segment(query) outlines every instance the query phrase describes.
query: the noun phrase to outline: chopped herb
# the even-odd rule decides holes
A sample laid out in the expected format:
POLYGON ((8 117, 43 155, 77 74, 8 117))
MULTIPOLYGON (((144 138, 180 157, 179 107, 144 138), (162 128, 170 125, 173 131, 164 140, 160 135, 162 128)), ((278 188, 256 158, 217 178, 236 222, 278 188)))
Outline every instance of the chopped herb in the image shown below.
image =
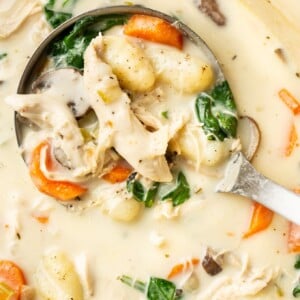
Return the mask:
POLYGON ((109 15, 105 16, 88 16, 81 19, 75 23, 73 27, 65 36, 53 43, 49 50, 49 56, 53 58, 55 67, 66 67, 71 66, 79 69, 83 69, 83 54, 87 47, 90 43, 93 38, 97 36, 99 32, 104 32, 112 27, 117 25, 121 25, 125 23, 128 17, 125 15, 109 15))
POLYGON ((160 114, 166 119, 168 119, 168 111, 164 111, 160 114))
POLYGON ((297 254, 296 259, 294 266, 295 269, 300 269, 300 255, 298 255, 297 254))
POLYGON ((299 297, 300 295, 300 284, 299 282, 293 290, 293 296, 295 297, 299 297))
POLYGON ((172 190, 166 194, 162 197, 162 200, 166 200, 169 199, 172 201, 173 205, 173 206, 177 206, 183 203, 189 199, 190 197, 190 188, 185 176, 182 172, 179 172, 178 176, 177 177, 176 187, 172 190))
POLYGON ((237 133, 237 124, 236 107, 233 96, 227 81, 223 81, 222 83, 217 85, 210 93, 205 93, 203 92, 198 95, 195 106, 198 119, 203 125, 203 129, 209 140, 218 140, 222 141, 226 138, 235 138, 237 133))
POLYGON ((0 60, 1 60, 7 56, 7 53, 0 53, 0 60))
POLYGON ((128 192, 132 193, 133 197, 138 201, 140 202, 144 202, 145 206, 145 207, 149 208, 153 206, 158 190, 159 186, 159 183, 155 182, 153 183, 151 187, 147 190, 140 181, 136 179, 136 177, 137 173, 132 173, 129 177, 127 181, 127 188, 128 192))

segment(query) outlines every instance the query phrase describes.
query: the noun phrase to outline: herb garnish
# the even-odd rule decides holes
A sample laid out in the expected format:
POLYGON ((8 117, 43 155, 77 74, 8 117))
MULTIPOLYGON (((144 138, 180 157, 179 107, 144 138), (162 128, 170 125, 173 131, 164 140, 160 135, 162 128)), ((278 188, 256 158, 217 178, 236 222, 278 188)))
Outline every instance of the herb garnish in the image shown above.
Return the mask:
POLYGON ((223 82, 214 87, 212 91, 208 93, 203 92, 198 95, 195 106, 198 119, 203 125, 203 129, 209 140, 218 140, 222 141, 226 138, 235 138, 237 133, 237 124, 236 107, 233 96, 227 81, 223 81, 223 82))
POLYGON ((65 36, 58 40, 53 44, 49 50, 49 56, 53 58, 55 67, 66 67, 71 66, 79 69, 83 69, 83 54, 89 44, 90 44, 91 40, 99 34, 99 32, 104 32, 114 26, 124 24, 129 17, 126 15, 107 15, 105 16, 88 16, 81 19, 75 23, 73 27, 65 36))
POLYGON ((176 187, 172 190, 163 196, 162 195, 162 200, 165 200, 169 199, 172 201, 173 205, 173 206, 177 206, 183 203, 189 199, 190 197, 190 188, 185 176, 182 172, 179 172, 177 178, 176 187))
POLYGON ((127 184, 126 184, 128 192, 132 193, 133 196, 137 201, 145 203, 145 207, 149 208, 153 206, 157 193, 159 187, 159 183, 155 182, 153 183, 151 187, 147 190, 140 181, 136 179, 137 174, 136 172, 131 174, 127 180, 127 184))

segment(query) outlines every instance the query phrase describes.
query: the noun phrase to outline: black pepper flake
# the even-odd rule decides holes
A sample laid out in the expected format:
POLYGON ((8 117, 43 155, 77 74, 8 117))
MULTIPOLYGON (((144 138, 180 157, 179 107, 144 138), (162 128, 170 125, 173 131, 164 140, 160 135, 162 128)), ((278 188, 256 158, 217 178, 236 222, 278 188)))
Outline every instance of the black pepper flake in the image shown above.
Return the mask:
POLYGON ((297 72, 295 73, 296 77, 300 78, 300 72, 297 72))
POLYGON ((19 232, 17 232, 16 235, 19 241, 20 239, 21 241, 21 236, 19 232))
POLYGON ((236 54, 234 55, 233 55, 231 59, 234 60, 238 57, 237 56, 236 54))

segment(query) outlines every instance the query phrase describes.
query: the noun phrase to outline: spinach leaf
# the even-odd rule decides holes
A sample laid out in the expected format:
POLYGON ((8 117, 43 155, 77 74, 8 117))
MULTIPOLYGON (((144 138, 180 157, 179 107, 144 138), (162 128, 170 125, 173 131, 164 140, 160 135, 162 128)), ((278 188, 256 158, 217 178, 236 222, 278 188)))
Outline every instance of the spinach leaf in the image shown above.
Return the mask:
POLYGON ((148 190, 144 187, 142 183, 136 179, 137 172, 130 174, 126 184, 128 192, 132 193, 133 197, 138 201, 140 202, 144 202, 145 206, 145 207, 149 208, 153 206, 158 190, 159 186, 159 183, 155 182, 152 185, 148 190))
POLYGON ((190 197, 190 188, 185 176, 182 172, 179 172, 178 176, 177 177, 176 187, 172 190, 163 196, 162 199, 163 200, 171 199, 173 206, 177 206, 183 203, 189 199, 190 197))
POLYGON ((236 137, 237 131, 237 124, 236 107, 233 96, 227 81, 223 81, 223 82, 219 84, 209 93, 200 93, 196 100, 195 106, 196 114, 198 119, 203 125, 203 129, 209 140, 218 140, 222 141, 226 138, 232 138, 236 137))
POLYGON ((151 277, 149 283, 147 293, 147 299, 150 300, 174 300, 176 296, 176 288, 175 284, 167 280, 159 278, 151 277))
POLYGON ((300 269, 300 255, 297 255, 296 260, 294 266, 295 269, 300 269))
POLYGON ((294 297, 299 297, 300 295, 300 284, 299 282, 293 290, 293 292, 292 292, 294 297))
MULTIPOLYGON (((44 12, 46 19, 50 25, 54 28, 58 27, 61 24, 67 20, 72 17, 72 13, 59 11, 56 11, 54 8, 56 0, 50 0, 45 4, 44 8, 44 12)), ((65 0, 62 5, 62 6, 66 6, 69 2, 70 4, 70 0, 65 0)), ((72 4, 74 1, 75 0, 71 0, 72 4)))
POLYGON ((211 95, 215 100, 216 101, 222 103, 225 107, 234 111, 236 110, 236 106, 235 104, 233 95, 231 90, 227 81, 223 81, 223 82, 219 84, 211 91, 211 95))
POLYGON ((182 299, 182 289, 176 289, 175 284, 167 280, 161 278, 151 277, 148 284, 144 282, 139 280, 135 280, 131 277, 126 275, 121 275, 118 279, 123 283, 143 293, 146 293, 148 300, 177 300, 182 299))
POLYGON ((128 15, 109 15, 105 16, 88 16, 81 19, 76 22, 73 27, 65 36, 53 43, 49 50, 49 56, 53 58, 55 67, 74 67, 79 69, 83 69, 84 62, 83 57, 84 52, 90 43, 93 38, 97 36, 99 32, 104 32, 109 29, 116 25, 121 25, 125 23, 128 18, 128 15))
POLYGON ((7 55, 7 53, 0 53, 0 60, 4 59, 7 55))

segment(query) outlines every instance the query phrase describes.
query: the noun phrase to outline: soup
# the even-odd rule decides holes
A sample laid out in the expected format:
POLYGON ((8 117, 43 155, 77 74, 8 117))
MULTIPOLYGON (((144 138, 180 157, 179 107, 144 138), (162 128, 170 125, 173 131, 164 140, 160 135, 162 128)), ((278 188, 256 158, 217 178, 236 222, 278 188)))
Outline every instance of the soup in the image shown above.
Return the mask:
MULTIPOLYGON (((207 130, 203 137, 204 149, 212 149, 213 155, 207 158, 202 152, 200 161, 195 154, 200 137, 196 134, 196 144, 192 143, 194 131, 182 132, 188 122, 177 126, 174 136, 168 140, 169 154, 179 153, 174 162, 174 155, 168 158, 177 166, 173 169, 166 163, 164 177, 160 177, 164 167, 157 168, 149 176, 148 169, 137 169, 148 147, 142 148, 150 139, 145 140, 134 154, 123 149, 117 142, 108 146, 113 163, 102 173, 87 181, 82 181, 81 174, 65 170, 79 170, 68 164, 80 161, 83 157, 67 144, 59 144, 59 148, 71 155, 69 160, 57 152, 55 158, 62 163, 64 172, 48 172, 47 177, 57 181, 72 181, 79 189, 80 202, 67 199, 54 200, 58 196, 41 194, 33 183, 15 142, 12 109, 3 101, 1 109, 1 160, 2 198, 1 205, 2 233, 1 256, 3 267, 18 268, 11 261, 22 269, 25 279, 19 280, 17 287, 2 274, 2 295, 18 294, 21 285, 23 299, 175 299, 182 297, 186 299, 293 299, 297 294, 297 242, 296 229, 281 217, 240 197, 215 193, 215 186, 221 178, 230 152, 239 151, 240 144, 234 133, 224 138, 216 135, 208 140, 207 130), (251 226, 252 208, 266 223, 260 231, 251 226), (125 181, 114 183, 115 177, 109 177, 116 166, 126 173, 125 181), (131 195, 128 206, 119 206, 127 194, 131 195), (147 197, 150 191, 158 194, 156 198, 147 197), (133 170, 143 175, 148 180, 138 177, 133 170), (221 143, 226 142, 226 147, 216 148, 221 143)), ((292 8, 298 5, 292 1, 283 8, 280 1, 268 6, 252 6, 250 1, 234 1, 220 5, 219 12, 212 13, 211 8, 204 0, 201 5, 192 2, 142 1, 133 4, 141 4, 174 15, 198 33, 213 51, 221 65, 234 96, 238 115, 251 117, 257 124, 261 135, 260 144, 252 162, 260 172, 290 189, 298 189, 297 103, 299 73, 296 49, 298 23, 294 20, 292 8), (276 16, 293 40, 287 39, 269 16, 276 16)), ((111 66, 113 74, 99 74, 118 77, 122 90, 131 91, 129 97, 136 106, 132 108, 139 121, 143 123, 151 136, 161 134, 161 124, 173 124, 186 118, 179 114, 187 111, 191 116, 189 125, 201 130, 206 121, 197 117, 197 97, 203 93, 212 97, 212 90, 225 82, 213 79, 204 87, 183 91, 184 80, 177 84, 178 75, 172 69, 151 88, 151 75, 141 74, 131 82, 121 74, 127 61, 121 58, 129 47, 137 58, 140 46, 152 66, 161 58, 157 53, 166 52, 165 60, 182 51, 209 67, 213 64, 194 44, 185 39, 183 51, 171 46, 131 37, 129 45, 123 40, 122 25, 117 25, 94 40, 110 49, 97 63, 111 66), (112 56, 116 48, 124 50, 112 56), (162 96, 165 102, 157 101, 162 96)), ((13 19, 15 26, 5 26, 0 43, 2 54, 0 73, 2 98, 13 97, 24 66, 38 44, 50 31, 40 4, 33 1, 16 1, 10 4, 1 4, 4 24, 13 19), (8 18, 10 10, 24 12, 8 18)), ((62 70, 44 74, 35 82, 37 97, 44 97, 46 87, 51 80, 57 95, 67 86, 61 81, 82 80, 80 72, 62 70)), ((26 163, 30 166, 33 152, 45 158, 50 145, 42 144, 38 151, 34 150, 53 129, 50 125, 50 131, 28 131, 21 148, 26 163)), ((63 11, 59 18, 66 18, 97 7, 120 4, 78 0, 73 6, 48 6, 48 21, 52 10, 63 11)), ((98 133, 94 115, 83 105, 75 107, 84 114, 78 116, 83 137, 93 140, 98 133)), ((94 86, 95 61, 90 61, 92 48, 90 43, 85 53, 91 76, 83 75, 86 86, 94 86)), ((61 116, 54 115, 53 126, 68 114, 60 106, 61 116)), ((109 102, 114 95, 107 92, 99 94, 103 102, 109 102)), ((121 144, 130 133, 120 126, 118 130, 122 132, 121 144)), ((150 70, 133 61, 129 66, 136 65, 137 70, 150 70)), ((51 105, 45 100, 47 112, 56 106, 55 101, 51 105)), ((119 116, 110 121, 127 123, 119 116)), ((73 98, 83 91, 77 85, 73 98)), ((101 110, 98 120, 108 113, 101 110)), ((153 70, 157 79, 159 71, 153 70)), ((92 173, 90 168, 84 176, 92 173)), ((72 92, 67 88, 63 93, 72 92)), ((233 109, 231 116, 236 116, 233 109)))

